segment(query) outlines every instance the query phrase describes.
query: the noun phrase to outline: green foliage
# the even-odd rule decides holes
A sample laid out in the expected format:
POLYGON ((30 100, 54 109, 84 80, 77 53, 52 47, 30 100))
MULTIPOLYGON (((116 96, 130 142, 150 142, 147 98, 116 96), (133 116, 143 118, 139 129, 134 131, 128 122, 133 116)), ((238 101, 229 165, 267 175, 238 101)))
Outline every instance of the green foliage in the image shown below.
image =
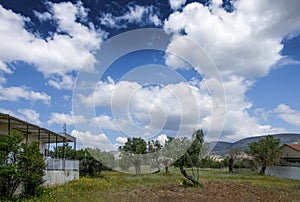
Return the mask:
POLYGON ((237 149, 230 149, 229 152, 229 157, 228 162, 229 172, 233 172, 233 166, 234 162, 239 154, 242 153, 237 149))
POLYGON ((18 170, 18 166, 17 164, 20 154, 20 145, 23 138, 21 135, 15 133, 11 133, 11 135, 3 137, 1 137, 0 142, 0 159, 1 163, 0 168, 0 199, 10 199, 17 188, 20 185, 21 181, 21 174, 18 170))
POLYGON ((10 199, 17 188, 22 182, 24 186, 23 194, 27 196, 31 196, 35 195, 40 186, 43 182, 43 178, 44 174, 45 166, 42 154, 40 154, 37 143, 26 144, 22 142, 25 137, 21 135, 13 132, 10 135, 0 138, 0 199, 10 199))
POLYGON ((161 171, 160 170, 161 158, 160 160, 161 154, 161 150, 163 146, 162 146, 158 140, 153 140, 148 142, 148 150, 150 154, 151 161, 152 167, 157 168, 158 170, 157 172, 161 171))
POLYGON ((121 157, 118 162, 120 164, 118 164, 121 169, 122 170, 127 172, 127 170, 128 172, 131 164, 131 163, 129 154, 125 152, 122 152, 121 157))
POLYGON ((120 146, 119 149, 119 150, 121 153, 121 158, 125 158, 127 160, 123 162, 127 162, 128 159, 133 164, 135 168, 136 174, 141 174, 141 168, 142 158, 142 154, 145 154, 147 149, 147 143, 142 138, 138 138, 132 137, 134 138, 128 138, 127 141, 124 146, 120 146))
POLYGON ((102 164, 94 158, 88 150, 89 149, 81 149, 76 152, 76 156, 79 161, 80 176, 98 176, 100 173, 102 169, 102 164))
POLYGON ((40 152, 38 148, 38 144, 39 143, 35 142, 30 144, 29 145, 24 143, 22 145, 23 151, 20 156, 18 164, 21 174, 21 181, 22 179, 24 189, 23 192, 26 196, 32 196, 36 195, 38 191, 40 186, 44 183, 43 177, 45 174, 45 164, 43 159, 43 155, 40 152))
POLYGON ((75 151, 72 147, 67 144, 69 143, 65 143, 65 146, 62 146, 54 147, 53 151, 50 151, 50 156, 53 158, 60 158, 71 159, 75 159, 75 151))
POLYGON ((95 159, 96 160, 101 163, 101 170, 111 170, 116 167, 116 162, 114 156, 114 154, 109 152, 103 151, 97 148, 94 149, 90 148, 85 149, 92 155, 95 159))
POLYGON ((186 138, 180 139, 176 139, 172 140, 175 141, 179 143, 179 145, 178 143, 179 148, 187 148, 187 146, 189 146, 187 150, 184 154, 184 155, 179 158, 174 164, 174 165, 179 167, 181 172, 183 176, 189 180, 196 186, 200 185, 199 181, 198 181, 200 177, 199 171, 200 165, 200 156, 203 152, 201 151, 203 146, 204 140, 204 135, 202 130, 197 130, 197 131, 193 133, 192 137, 193 141, 191 142, 186 138), (189 175, 184 168, 184 166, 187 167, 191 167, 192 169, 192 175, 189 175), (196 170, 194 170, 194 167, 196 167, 196 170))
POLYGON ((253 160, 245 158, 244 159, 237 161, 236 160, 233 164, 233 168, 238 169, 252 169, 252 171, 255 167, 255 162, 254 164, 253 160))
POLYGON ((128 138, 127 141, 123 147, 120 147, 121 150, 127 152, 134 154, 145 154, 146 152, 147 146, 145 140, 141 139, 143 138, 138 138, 132 137, 134 138, 128 138))
POLYGON ((192 144, 189 139, 185 138, 181 139, 176 139, 173 141, 179 141, 177 145, 178 147, 182 148, 186 148, 188 147, 187 151, 185 152, 183 156, 178 159, 174 164, 176 166, 181 167, 179 166, 194 167, 192 166, 199 167, 200 165, 200 155, 201 151, 204 141, 204 135, 202 130, 197 130, 192 136, 192 144), (187 146, 190 145, 189 147, 187 146))
POLYGON ((253 142, 248 144, 250 151, 250 153, 253 157, 256 162, 261 166, 260 174, 264 175, 266 167, 269 166, 273 165, 278 158, 280 154, 281 149, 280 144, 280 140, 276 139, 272 136, 268 135, 266 138, 262 139, 257 142, 253 142))
POLYGON ((61 158, 65 157, 67 159, 75 159, 79 160, 80 177, 81 176, 96 176, 100 175, 101 171, 104 170, 108 170, 113 167, 115 166, 115 162, 113 154, 97 149, 88 148, 79 150, 77 150, 75 154, 75 152, 73 148, 66 143, 65 146, 61 146, 55 147, 52 152, 51 150, 50 153, 51 157, 56 158, 61 158))
POLYGON ((201 159, 200 166, 202 168, 216 168, 220 169, 225 167, 225 162, 224 160, 219 162, 220 161, 215 161, 212 157, 208 156, 204 157, 206 158, 201 159))

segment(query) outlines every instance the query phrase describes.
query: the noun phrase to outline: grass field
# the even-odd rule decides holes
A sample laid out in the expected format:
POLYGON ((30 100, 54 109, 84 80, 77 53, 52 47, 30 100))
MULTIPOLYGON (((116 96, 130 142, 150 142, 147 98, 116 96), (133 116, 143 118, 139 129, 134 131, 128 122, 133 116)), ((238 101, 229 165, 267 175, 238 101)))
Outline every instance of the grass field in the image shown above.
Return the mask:
POLYGON ((201 183, 205 186, 195 188, 182 186, 182 183, 184 179, 178 171, 178 169, 171 169, 170 174, 158 173, 160 174, 134 175, 116 172, 103 172, 104 177, 98 178, 82 178, 78 181, 69 183, 65 185, 45 190, 43 196, 24 201, 43 201, 48 202, 53 201, 87 201, 91 202, 96 201, 300 201, 300 181, 275 178, 265 176, 261 176, 252 171, 246 170, 241 170, 234 173, 230 173, 226 170, 201 170, 201 183))

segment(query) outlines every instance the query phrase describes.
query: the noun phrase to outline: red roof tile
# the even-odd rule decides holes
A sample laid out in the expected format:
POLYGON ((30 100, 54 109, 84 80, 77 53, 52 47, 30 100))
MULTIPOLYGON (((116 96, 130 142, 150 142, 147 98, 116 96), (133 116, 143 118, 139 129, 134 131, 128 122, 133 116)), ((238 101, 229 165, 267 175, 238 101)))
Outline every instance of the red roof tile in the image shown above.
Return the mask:
POLYGON ((300 151, 300 144, 285 144, 288 146, 298 151, 300 151))

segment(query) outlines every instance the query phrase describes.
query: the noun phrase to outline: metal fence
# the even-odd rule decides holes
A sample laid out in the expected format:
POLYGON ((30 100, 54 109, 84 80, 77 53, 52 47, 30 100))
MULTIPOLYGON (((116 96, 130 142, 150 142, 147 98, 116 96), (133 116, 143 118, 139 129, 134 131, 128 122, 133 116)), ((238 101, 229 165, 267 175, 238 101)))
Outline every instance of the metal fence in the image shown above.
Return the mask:
POLYGON ((46 160, 45 158, 46 170, 79 170, 79 161, 77 160, 67 160, 59 159, 47 158, 46 160))

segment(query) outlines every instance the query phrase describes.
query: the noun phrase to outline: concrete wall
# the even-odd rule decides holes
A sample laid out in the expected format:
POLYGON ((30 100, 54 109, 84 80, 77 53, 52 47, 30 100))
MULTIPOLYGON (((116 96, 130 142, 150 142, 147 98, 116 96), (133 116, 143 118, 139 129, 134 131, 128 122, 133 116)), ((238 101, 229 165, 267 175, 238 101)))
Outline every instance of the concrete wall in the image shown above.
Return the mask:
MULTIPOLYGON (((46 170, 45 172, 45 176, 43 177, 45 181, 43 185, 45 187, 53 187, 58 185, 62 185, 66 183, 66 182, 75 181, 79 180, 79 171, 77 170, 64 170, 66 171, 60 170, 46 170)), ((14 193, 14 195, 18 195, 22 193, 23 188, 23 184, 21 183, 18 187, 14 193)))
POLYGON ((267 167, 266 171, 266 175, 274 176, 275 177, 291 179, 300 180, 300 167, 281 166, 280 166, 273 166, 271 167, 267 167))
POLYGON ((55 186, 58 185, 62 185, 66 183, 67 182, 79 180, 79 171, 77 170, 46 170, 45 172, 44 181, 45 179, 44 186, 49 187, 55 186))

